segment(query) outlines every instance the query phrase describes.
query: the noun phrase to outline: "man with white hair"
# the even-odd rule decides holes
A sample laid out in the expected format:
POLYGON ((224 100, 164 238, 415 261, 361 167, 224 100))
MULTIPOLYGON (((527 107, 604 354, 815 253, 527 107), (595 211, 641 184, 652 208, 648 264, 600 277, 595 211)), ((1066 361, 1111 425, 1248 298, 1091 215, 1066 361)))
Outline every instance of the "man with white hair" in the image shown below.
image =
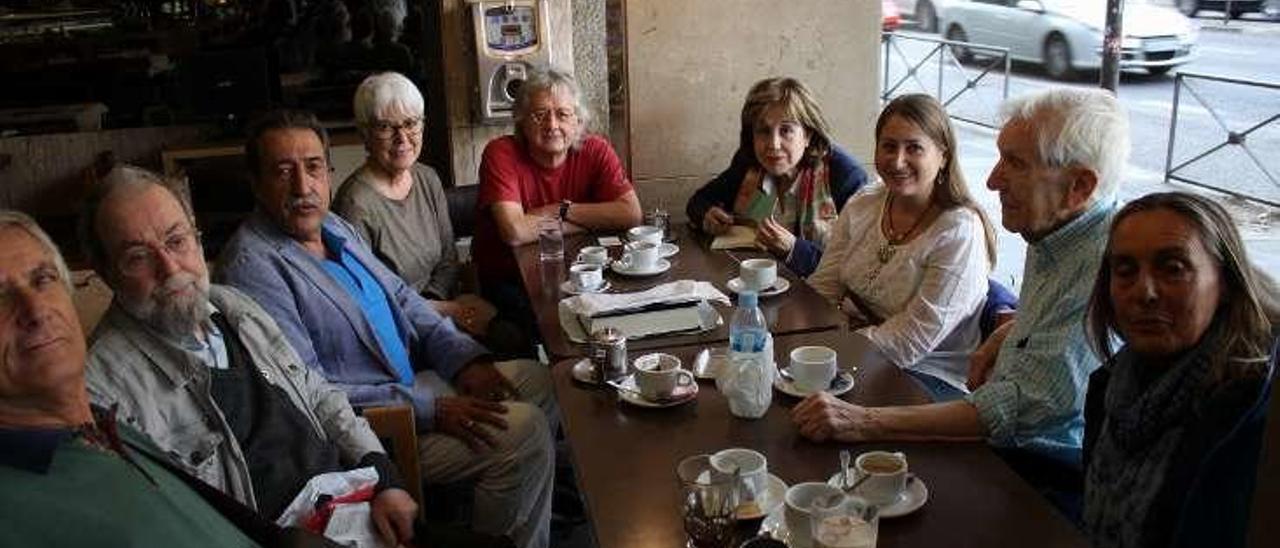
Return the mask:
MULTIPOLYGON (((587 133, 591 115, 583 104, 579 86, 570 74, 553 69, 532 70, 519 90, 514 108, 515 133, 489 141, 481 159, 477 219, 473 250, 484 295, 502 310, 526 307, 518 268, 511 248, 536 241, 540 218, 558 216, 567 235, 588 230, 612 230, 633 227, 641 221, 640 202, 615 152, 605 138, 587 133)), ((523 320, 533 328, 531 313, 522 309, 523 320)))
MULTIPOLYGON (((303 538, 293 536, 173 465, 165 452, 129 425, 118 421, 113 411, 91 405, 85 385, 85 342, 72 300, 72 286, 65 264, 55 245, 30 217, 19 212, 0 210, 0 508, 0 546, 142 546, 197 547, 304 546, 303 538)), ((328 545, 314 538, 315 546, 328 545)))
POLYGON ((96 270, 114 291, 113 302, 94 332, 87 371, 87 385, 94 401, 105 407, 116 407, 127 423, 143 431, 194 475, 272 519, 279 516, 305 484, 315 475, 357 467, 373 466, 380 476, 371 503, 373 522, 388 541, 399 543, 412 539, 417 505, 402 487, 396 471, 368 424, 354 413, 342 391, 305 366, 270 316, 247 296, 230 287, 210 284, 199 236, 187 206, 169 190, 159 176, 137 167, 121 166, 114 169, 85 201, 79 234, 96 270))
POLYGON ((969 375, 972 392, 965 400, 921 406, 866 408, 822 394, 809 397, 791 412, 801 434, 816 440, 857 441, 887 439, 986 439, 993 445, 1047 465, 1039 468, 1047 472, 1058 465, 1078 472, 1083 431, 1082 409, 1088 377, 1100 364, 1086 342, 1083 327, 1084 312, 1101 260, 1111 219, 1116 209, 1116 190, 1127 161, 1129 138, 1127 117, 1116 99, 1104 91, 1060 88, 1012 100, 1004 109, 1006 120, 997 140, 1001 158, 989 176, 988 187, 1000 193, 1003 227, 1022 236, 1028 246, 1018 317, 995 332, 973 356, 969 375))

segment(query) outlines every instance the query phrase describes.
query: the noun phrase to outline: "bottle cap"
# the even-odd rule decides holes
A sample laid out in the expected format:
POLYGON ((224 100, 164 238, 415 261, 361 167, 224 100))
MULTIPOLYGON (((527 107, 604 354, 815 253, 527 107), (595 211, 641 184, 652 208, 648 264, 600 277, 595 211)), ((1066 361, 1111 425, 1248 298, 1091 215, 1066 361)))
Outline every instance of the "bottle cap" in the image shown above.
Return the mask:
POLYGON ((742 307, 756 307, 758 303, 758 297, 756 292, 752 291, 743 291, 738 294, 738 305, 742 307))

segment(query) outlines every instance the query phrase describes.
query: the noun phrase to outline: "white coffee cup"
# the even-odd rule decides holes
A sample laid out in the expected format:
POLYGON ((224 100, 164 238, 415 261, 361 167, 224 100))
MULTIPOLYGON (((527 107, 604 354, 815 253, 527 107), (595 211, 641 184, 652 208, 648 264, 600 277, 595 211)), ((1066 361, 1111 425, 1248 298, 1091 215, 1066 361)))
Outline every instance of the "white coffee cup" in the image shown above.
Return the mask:
POLYGON ((768 485, 768 477, 767 458, 761 453, 750 449, 740 448, 730 448, 714 453, 711 457, 711 464, 720 473, 730 475, 737 469, 742 488, 739 493, 740 506, 758 501, 763 494, 768 485))
POLYGON ((630 241, 635 242, 648 242, 657 244, 661 244, 663 239, 663 228, 661 227, 646 225, 642 225, 631 228, 627 232, 627 236, 630 241))
POLYGON ((843 492, 836 487, 820 482, 807 482, 793 485, 787 489, 785 497, 785 509, 784 514, 786 525, 790 535, 790 543, 791 547, 807 548, 811 546, 812 535, 811 511, 815 501, 826 500, 830 497, 843 497, 843 492))
POLYGON ((585 263, 579 263, 571 266, 569 270, 569 280, 573 287, 578 290, 594 290, 600 287, 603 283, 603 269, 599 264, 585 263))
POLYGON ((863 453, 856 458, 854 465, 856 481, 862 482, 857 492, 871 503, 882 507, 898 502, 905 491, 908 472, 908 464, 905 456, 902 452, 872 451, 863 453))
POLYGON ((777 275, 777 268, 776 261, 769 259, 749 259, 740 262, 739 275, 743 288, 754 291, 761 291, 772 287, 776 281, 777 275))
POLYGON ((681 368, 681 360, 677 357, 670 354, 660 353, 644 354, 633 361, 635 372, 635 382, 640 392, 646 399, 655 400, 670 398, 678 387, 689 386, 697 382, 692 372, 681 368))
POLYGON ((802 346, 794 349, 790 352, 790 365, 788 370, 793 380, 794 386, 802 392, 815 392, 823 390, 829 387, 836 374, 837 354, 835 350, 824 346, 802 346))
POLYGON ((642 272, 651 270, 655 268, 660 258, 660 244, 649 242, 632 242, 625 247, 623 256, 620 262, 622 266, 625 270, 642 272))
POLYGON ((602 246, 585 246, 579 250, 577 257, 577 262, 586 264, 605 265, 608 261, 609 256, 608 249, 602 246))

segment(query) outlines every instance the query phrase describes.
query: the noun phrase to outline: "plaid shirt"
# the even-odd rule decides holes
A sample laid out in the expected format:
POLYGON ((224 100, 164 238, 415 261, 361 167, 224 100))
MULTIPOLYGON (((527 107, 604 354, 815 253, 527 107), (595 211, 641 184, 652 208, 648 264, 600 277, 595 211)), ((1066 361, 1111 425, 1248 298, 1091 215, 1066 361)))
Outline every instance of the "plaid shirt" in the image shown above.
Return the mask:
POLYGON ((1001 347, 989 381, 966 398, 976 407, 993 445, 1026 449, 1047 456, 1078 463, 1083 434, 1083 407, 1089 375, 1101 365, 1084 338, 1084 318, 1087 305, 1100 265, 1116 205, 1114 200, 1103 198, 1080 215, 1041 240, 1028 246, 1017 320, 1001 347))

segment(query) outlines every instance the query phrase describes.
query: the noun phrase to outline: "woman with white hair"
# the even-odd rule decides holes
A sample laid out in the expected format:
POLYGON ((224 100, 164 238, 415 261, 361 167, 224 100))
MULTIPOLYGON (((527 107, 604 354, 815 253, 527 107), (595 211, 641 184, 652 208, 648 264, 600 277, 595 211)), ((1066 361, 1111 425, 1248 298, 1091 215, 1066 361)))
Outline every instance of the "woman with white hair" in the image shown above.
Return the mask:
POLYGON ((424 99, 414 83, 399 73, 385 72, 367 77, 355 92, 354 107, 356 121, 368 155, 364 164, 345 180, 334 201, 334 211, 353 224, 381 260, 434 305, 438 311, 454 319, 455 323, 473 335, 485 335, 495 308, 473 294, 458 295, 459 265, 447 203, 442 183, 434 169, 417 161, 424 141, 424 99))

